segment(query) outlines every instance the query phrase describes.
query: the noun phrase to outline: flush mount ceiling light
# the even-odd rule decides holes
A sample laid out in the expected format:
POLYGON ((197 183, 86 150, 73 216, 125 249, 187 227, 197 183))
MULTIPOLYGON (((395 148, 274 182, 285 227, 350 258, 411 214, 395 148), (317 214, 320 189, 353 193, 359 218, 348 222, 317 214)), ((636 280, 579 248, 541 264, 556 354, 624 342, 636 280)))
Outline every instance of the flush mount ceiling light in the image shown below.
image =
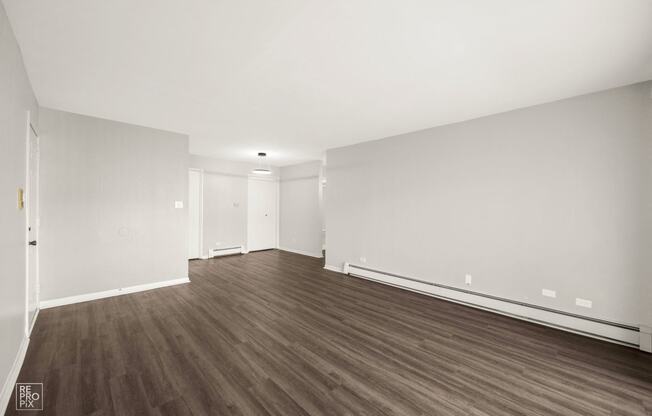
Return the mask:
POLYGON ((259 161, 259 165, 251 171, 253 172, 251 173, 259 174, 263 174, 267 175, 271 174, 271 170, 268 165, 265 164, 266 153, 264 152, 260 152, 258 153, 259 161))

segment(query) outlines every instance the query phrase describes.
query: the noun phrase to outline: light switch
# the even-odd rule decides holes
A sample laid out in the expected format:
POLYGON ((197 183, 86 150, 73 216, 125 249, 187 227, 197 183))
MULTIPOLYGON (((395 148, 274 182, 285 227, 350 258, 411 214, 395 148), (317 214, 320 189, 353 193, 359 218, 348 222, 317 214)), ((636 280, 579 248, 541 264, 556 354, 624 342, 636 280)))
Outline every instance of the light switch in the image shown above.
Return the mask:
POLYGON ((183 208, 183 201, 175 201, 175 207, 176 209, 180 209, 183 208))

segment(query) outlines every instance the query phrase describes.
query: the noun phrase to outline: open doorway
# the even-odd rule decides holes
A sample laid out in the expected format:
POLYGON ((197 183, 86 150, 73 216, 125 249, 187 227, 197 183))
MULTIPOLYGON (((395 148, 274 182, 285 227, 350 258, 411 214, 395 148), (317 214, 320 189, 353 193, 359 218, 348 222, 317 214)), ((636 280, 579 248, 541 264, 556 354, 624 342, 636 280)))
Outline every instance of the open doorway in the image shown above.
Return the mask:
POLYGON ((189 195, 188 199, 189 219, 189 241, 188 245, 189 249, 188 256, 189 259, 197 259, 202 257, 203 222, 203 174, 201 170, 195 169, 189 169, 189 195))

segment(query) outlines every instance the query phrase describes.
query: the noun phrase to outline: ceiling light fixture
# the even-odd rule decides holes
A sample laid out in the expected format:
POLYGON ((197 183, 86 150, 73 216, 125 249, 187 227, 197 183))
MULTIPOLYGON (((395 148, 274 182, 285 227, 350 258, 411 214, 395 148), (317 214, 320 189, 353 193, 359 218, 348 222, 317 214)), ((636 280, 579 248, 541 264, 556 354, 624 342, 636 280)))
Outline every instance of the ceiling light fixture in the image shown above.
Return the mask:
POLYGON ((258 153, 259 161, 259 165, 251 171, 253 172, 251 173, 259 174, 263 174, 267 175, 271 174, 271 170, 268 165, 265 164, 266 153, 264 152, 260 152, 258 153))

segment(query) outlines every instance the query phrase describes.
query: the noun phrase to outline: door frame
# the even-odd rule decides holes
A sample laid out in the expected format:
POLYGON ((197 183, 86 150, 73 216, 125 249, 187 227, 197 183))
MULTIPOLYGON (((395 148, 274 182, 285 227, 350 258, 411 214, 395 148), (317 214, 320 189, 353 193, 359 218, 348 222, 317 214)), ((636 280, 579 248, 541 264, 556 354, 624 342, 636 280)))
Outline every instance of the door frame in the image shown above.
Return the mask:
MULTIPOLYGON (((275 235, 276 233, 275 242, 275 246, 273 249, 279 249, 280 233, 280 178, 276 176, 264 177, 252 174, 247 175, 247 181, 253 180, 257 181, 272 182, 276 183, 275 189, 276 195, 276 203, 275 226, 275 235)), ((246 252, 249 252, 249 231, 247 231, 247 243, 246 252)), ((249 214, 247 214, 247 225, 249 228, 249 214)), ((249 201, 248 203, 248 210, 249 208, 249 201)))
MULTIPOLYGON (((199 208, 199 257, 200 259, 204 258, 203 245, 203 232, 204 210, 203 204, 204 194, 204 169, 192 168, 188 169, 190 176, 190 171, 199 173, 199 202, 198 200, 199 208)), ((188 206, 190 206, 190 198, 188 195, 188 206)), ((190 227, 190 224, 187 225, 190 227)), ((186 251, 189 253, 189 250, 186 251)), ((190 188, 189 191, 190 194, 190 188)))
POLYGON ((40 310, 40 255, 39 257, 40 248, 38 243, 39 239, 40 223, 40 212, 39 208, 40 200, 40 160, 40 137, 36 129, 32 123, 32 116, 31 111, 27 110, 26 133, 26 164, 25 187, 25 195, 27 202, 25 205, 25 334, 29 339, 40 310), (37 195, 35 208, 36 212, 35 222, 32 226, 36 228, 34 233, 37 244, 34 248, 35 266, 35 282, 36 308, 32 322, 29 321, 29 300, 30 288, 29 284, 30 268, 30 236, 29 232, 30 222, 30 216, 32 208, 32 192, 37 195), (33 132, 36 138, 36 173, 35 184, 36 189, 31 189, 30 155, 31 149, 31 133, 33 132))

